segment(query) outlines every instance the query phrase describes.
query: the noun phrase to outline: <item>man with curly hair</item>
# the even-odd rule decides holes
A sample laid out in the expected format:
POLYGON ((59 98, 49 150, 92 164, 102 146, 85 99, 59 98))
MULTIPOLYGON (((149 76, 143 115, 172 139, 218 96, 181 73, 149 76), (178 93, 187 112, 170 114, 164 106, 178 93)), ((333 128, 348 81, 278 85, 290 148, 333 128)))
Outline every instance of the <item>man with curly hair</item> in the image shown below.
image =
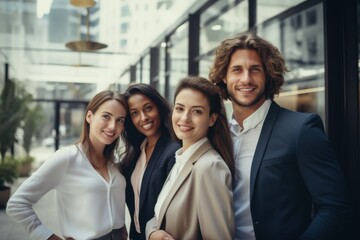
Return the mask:
POLYGON ((296 112, 280 107, 274 100, 274 96, 278 94, 284 82, 284 77, 287 70, 284 59, 278 49, 269 42, 251 33, 245 33, 223 41, 216 50, 214 63, 209 75, 210 80, 220 88, 223 99, 232 101, 233 113, 229 123, 234 144, 234 149, 236 172, 234 187, 234 203, 236 226, 235 239, 246 240, 333 239, 344 229, 349 218, 349 206, 345 180, 340 166, 333 149, 324 131, 323 123, 317 114, 296 112))

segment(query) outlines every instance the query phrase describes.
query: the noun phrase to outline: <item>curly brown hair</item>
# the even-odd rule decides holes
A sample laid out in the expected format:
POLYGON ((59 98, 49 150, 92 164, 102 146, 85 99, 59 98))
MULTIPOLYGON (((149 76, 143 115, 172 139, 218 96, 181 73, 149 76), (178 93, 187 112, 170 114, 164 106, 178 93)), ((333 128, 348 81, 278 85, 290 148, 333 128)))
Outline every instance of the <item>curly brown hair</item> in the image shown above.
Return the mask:
POLYGON ((269 42, 261 38, 250 32, 247 32, 228 39, 223 40, 219 46, 215 49, 215 59, 209 74, 209 79, 220 88, 221 96, 226 100, 230 98, 226 85, 223 80, 226 76, 232 54, 237 50, 241 49, 252 50, 256 51, 262 61, 265 72, 266 80, 266 97, 272 99, 278 94, 284 82, 284 75, 288 70, 285 65, 285 61, 279 50, 269 42))

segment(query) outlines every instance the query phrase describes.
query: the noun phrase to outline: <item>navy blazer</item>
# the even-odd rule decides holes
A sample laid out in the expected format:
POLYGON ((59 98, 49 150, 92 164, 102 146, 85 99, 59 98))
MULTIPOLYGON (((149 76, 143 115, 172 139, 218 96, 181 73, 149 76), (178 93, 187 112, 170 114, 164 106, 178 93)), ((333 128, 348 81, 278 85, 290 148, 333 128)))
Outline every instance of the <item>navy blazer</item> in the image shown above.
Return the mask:
POLYGON ((255 152, 251 169, 250 184, 251 211, 256 240, 326 239, 332 239, 345 227, 350 213, 345 181, 342 171, 324 131, 323 124, 318 114, 294 112, 280 107, 273 101, 265 120, 255 152), (312 216, 312 206, 315 206, 315 212, 312 216))
POLYGON ((174 141, 172 141, 170 137, 162 135, 157 142, 144 173, 141 185, 139 204, 139 219, 141 234, 137 233, 133 220, 134 220, 135 203, 134 196, 134 192, 131 183, 131 176, 135 168, 138 159, 134 159, 129 168, 124 174, 127 182, 126 191, 126 201, 129 211, 131 219, 130 234, 130 239, 140 240, 145 239, 145 229, 147 221, 154 217, 154 208, 159 194, 165 181, 167 176, 175 162, 175 152, 180 148, 180 144, 174 141))

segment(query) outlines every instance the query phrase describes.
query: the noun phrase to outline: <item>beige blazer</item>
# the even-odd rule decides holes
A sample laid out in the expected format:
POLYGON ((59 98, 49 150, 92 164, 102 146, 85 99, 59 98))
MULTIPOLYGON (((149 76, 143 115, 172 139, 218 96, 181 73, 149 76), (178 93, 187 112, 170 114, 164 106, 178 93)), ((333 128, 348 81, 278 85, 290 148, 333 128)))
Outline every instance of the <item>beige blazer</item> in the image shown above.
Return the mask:
POLYGON ((178 240, 191 240, 204 239, 229 240, 233 239, 234 233, 234 217, 232 191, 232 177, 229 169, 217 151, 212 148, 211 144, 207 141, 197 149, 185 164, 172 188, 166 197, 161 207, 158 219, 154 218, 148 221, 146 228, 146 238, 149 239, 149 236, 153 231, 161 229, 167 232, 178 240))

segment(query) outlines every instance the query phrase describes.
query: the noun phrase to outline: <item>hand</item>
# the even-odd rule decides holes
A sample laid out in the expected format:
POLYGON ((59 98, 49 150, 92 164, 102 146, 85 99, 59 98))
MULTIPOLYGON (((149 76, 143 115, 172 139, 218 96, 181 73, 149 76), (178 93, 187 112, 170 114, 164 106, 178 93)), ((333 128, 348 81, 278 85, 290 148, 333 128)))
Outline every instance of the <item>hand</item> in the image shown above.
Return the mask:
POLYGON ((158 230, 153 232, 149 235, 149 240, 175 240, 171 235, 166 232, 162 230, 158 230))

